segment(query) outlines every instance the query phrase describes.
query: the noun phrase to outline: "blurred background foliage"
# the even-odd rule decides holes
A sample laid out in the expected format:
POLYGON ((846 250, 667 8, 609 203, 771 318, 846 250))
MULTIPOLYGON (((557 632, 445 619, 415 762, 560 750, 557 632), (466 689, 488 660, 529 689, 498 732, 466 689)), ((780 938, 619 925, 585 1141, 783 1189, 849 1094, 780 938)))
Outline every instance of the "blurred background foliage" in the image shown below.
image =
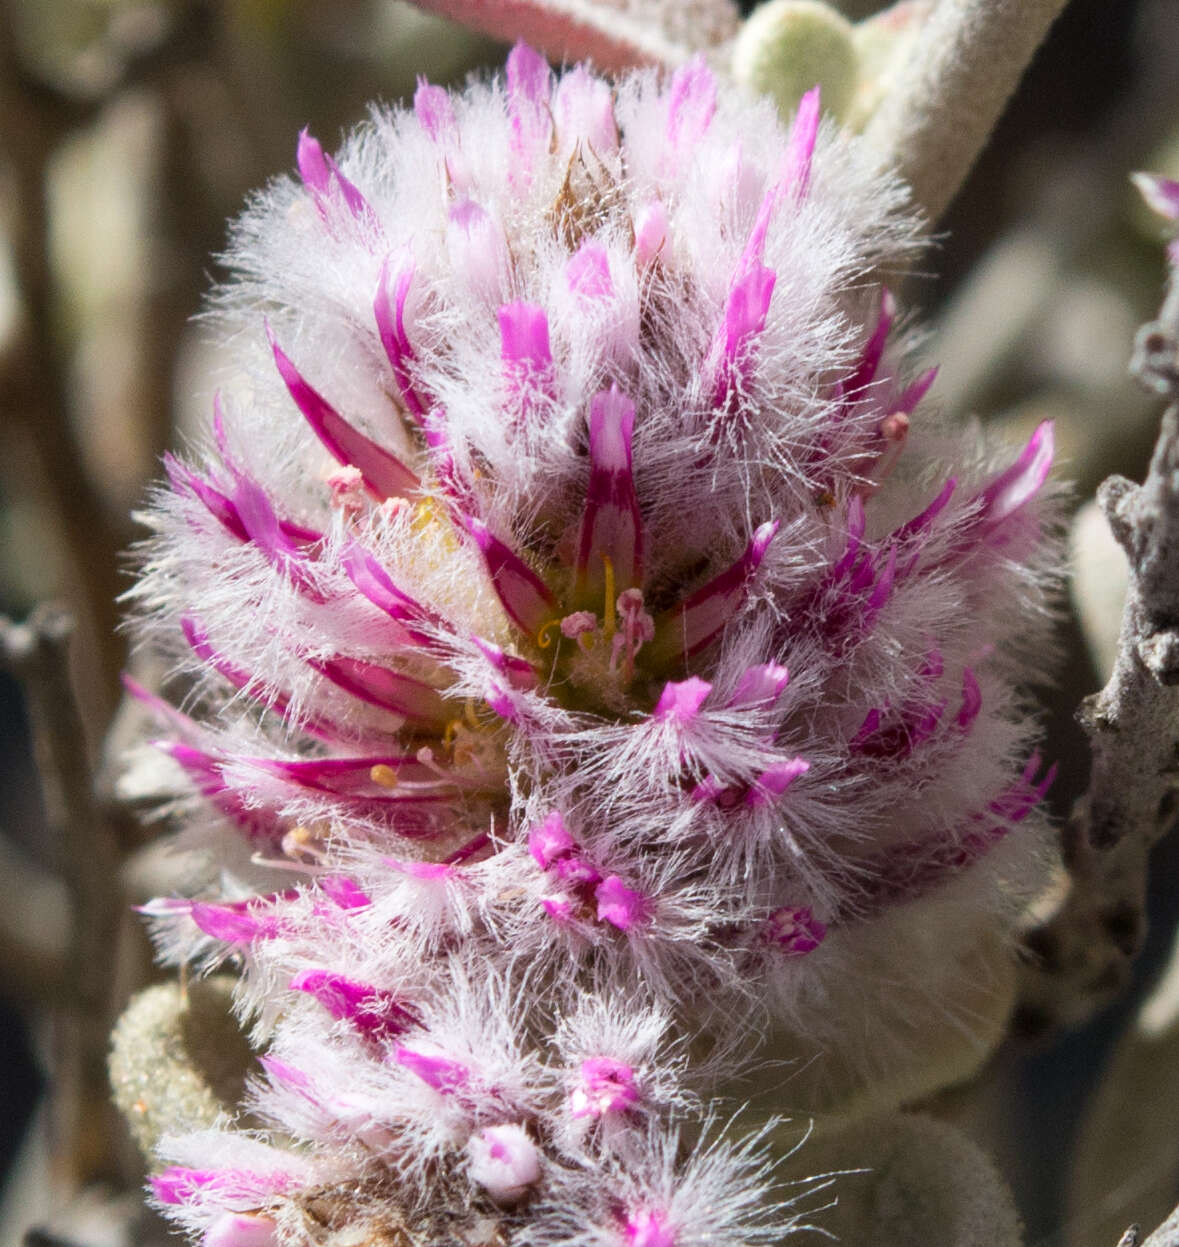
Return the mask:
MULTIPOLYGON (((226 225, 251 190, 292 168, 296 133, 307 124, 329 149, 372 101, 404 99, 420 74, 444 84, 502 60, 504 47, 389 0, 0 0, 0 613, 23 619, 39 602, 62 602, 77 621, 70 663, 84 730, 71 765, 98 775, 100 831, 80 843, 38 788, 26 714, 15 678, 0 673, 0 865, 6 885, 0 908, 0 1167, 8 1173, 0 1240, 16 1242, 36 1222, 28 1242, 101 1247, 151 1241, 139 1205, 140 1165, 106 1102, 104 1038, 123 1001, 151 975, 148 949, 128 905, 159 888, 161 865, 150 835, 114 801, 102 744, 119 702, 118 674, 129 662, 116 599, 129 585, 125 553, 137 535, 130 513, 210 397, 217 360, 194 317, 218 269, 226 225), (77 908, 107 903, 111 946, 97 946, 77 908), (112 884, 96 902, 84 872, 109 874, 112 884)), ((942 367, 933 398, 954 415, 977 417, 1019 435, 1050 414, 1078 505, 1111 470, 1140 479, 1157 428, 1158 404, 1127 378, 1126 362, 1135 326, 1155 313, 1163 277, 1160 227, 1136 205, 1126 174, 1141 167, 1179 178, 1179 29, 1174 0, 1073 0, 1037 60, 907 293, 931 325, 925 352, 942 367)), ((1129 993, 1079 1033, 1044 1038, 1028 1016, 979 1086, 947 1092, 933 1108, 990 1147, 1016 1190, 1035 1247, 1112 1247, 1128 1220, 1160 1221, 1179 1195, 1179 1044, 1173 1039, 1172 978, 1136 1024, 1134 1010, 1167 959, 1179 903, 1179 850, 1165 843, 1156 851, 1150 943, 1129 993)), ((1045 697, 1049 755, 1063 765, 1053 800, 1062 811, 1085 783, 1086 758, 1070 716, 1081 696, 1095 688, 1109 652, 1086 647, 1071 617, 1060 626, 1067 659, 1045 697)), ((1105 564, 1100 526, 1088 525, 1077 545, 1093 568, 1086 611, 1117 581, 1116 560, 1105 564)), ((856 19, 879 7, 871 0, 847 0, 839 7, 856 19)))

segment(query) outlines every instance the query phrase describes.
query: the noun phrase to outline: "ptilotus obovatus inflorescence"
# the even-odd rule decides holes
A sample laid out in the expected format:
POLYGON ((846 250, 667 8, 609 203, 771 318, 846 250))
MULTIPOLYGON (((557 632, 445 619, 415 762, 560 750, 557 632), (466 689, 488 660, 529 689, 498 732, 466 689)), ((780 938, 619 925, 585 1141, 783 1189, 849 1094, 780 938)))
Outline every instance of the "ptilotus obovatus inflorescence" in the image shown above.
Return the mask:
POLYGON ((399 1225, 408 1242, 480 1242, 489 1224, 513 1243, 678 1247, 775 1241, 804 1219, 773 1182, 762 1131, 730 1119, 759 1060, 783 1110, 896 1100, 941 1059, 931 1046, 975 1043, 984 990, 1002 996, 1005 939, 1040 865, 1034 811, 1048 781, 1018 689, 1046 625, 1042 488, 1053 450, 1049 425, 999 461, 927 411, 931 374, 915 374, 895 344, 898 309, 879 278, 909 262, 918 235, 900 187, 806 95, 786 129, 769 103, 720 97, 704 64, 607 83, 581 66, 555 77, 538 54, 518 45, 502 79, 455 94, 421 84, 412 111, 377 112, 333 160, 308 133, 298 140, 298 174, 261 194, 237 225, 228 259, 236 275, 215 301, 229 362, 205 441, 167 464, 135 593, 143 636, 172 655, 184 712, 132 683, 158 719, 175 815, 215 864, 204 891, 146 907, 168 959, 240 966, 239 999, 262 1053, 238 1123, 164 1140, 153 1186, 163 1210, 211 1245, 300 1243, 399 1225))

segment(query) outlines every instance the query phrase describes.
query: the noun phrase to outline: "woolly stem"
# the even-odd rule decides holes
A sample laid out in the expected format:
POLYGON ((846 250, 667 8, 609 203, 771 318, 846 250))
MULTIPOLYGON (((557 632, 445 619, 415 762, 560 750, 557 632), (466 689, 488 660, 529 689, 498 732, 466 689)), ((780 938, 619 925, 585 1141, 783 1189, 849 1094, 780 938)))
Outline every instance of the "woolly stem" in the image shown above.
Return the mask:
POLYGON ((913 190, 914 197, 932 223, 936 223, 964 181, 1028 64, 1066 0, 941 0, 914 41, 896 89, 885 98, 866 130, 867 139, 892 162, 913 190))

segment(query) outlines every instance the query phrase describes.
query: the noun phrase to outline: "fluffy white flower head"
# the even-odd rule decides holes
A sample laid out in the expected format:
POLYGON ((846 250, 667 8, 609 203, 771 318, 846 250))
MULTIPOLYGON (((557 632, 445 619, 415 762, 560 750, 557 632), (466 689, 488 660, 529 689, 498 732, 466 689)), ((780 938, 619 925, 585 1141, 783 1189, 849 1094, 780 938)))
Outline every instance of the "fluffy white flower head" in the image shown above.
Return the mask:
POLYGON ((403 1217, 412 1203, 439 1241, 459 1241, 476 1218, 493 1216, 528 1243, 588 1242, 649 1247, 755 1243, 788 1231, 794 1216, 759 1197, 766 1175, 747 1147, 715 1140, 685 1161, 701 1102, 745 1068, 767 1023, 833 1051, 856 1078, 874 1077, 898 1026, 919 1027, 980 936, 1001 931, 1013 909, 1010 885, 1036 858, 1028 820, 1045 786, 1015 690, 1043 623, 1039 497, 1053 448, 1045 425, 1010 466, 992 467, 920 408, 932 376, 902 377, 890 346, 897 309, 877 280, 914 245, 902 191, 847 137, 821 126, 815 92, 784 131, 771 104, 721 97, 704 64, 608 83, 579 66, 559 77, 522 45, 501 80, 453 95, 423 83, 409 112, 377 113, 333 161, 307 134, 298 143, 299 178, 272 186, 239 222, 230 258, 238 279, 219 296, 234 358, 199 462, 171 461, 138 594, 145 624, 193 681, 191 718, 139 689, 165 722, 190 835, 224 855, 208 894, 150 906, 169 955, 242 963, 242 1000, 271 1042, 250 1103, 278 1132, 265 1166, 183 1161, 156 1179, 159 1201, 218 1242, 318 1241, 327 1191, 352 1191, 337 1220, 403 1217), (697 1033, 709 1037, 709 1061, 687 1055, 697 1033), (303 1142, 287 1166, 279 1138, 303 1142))

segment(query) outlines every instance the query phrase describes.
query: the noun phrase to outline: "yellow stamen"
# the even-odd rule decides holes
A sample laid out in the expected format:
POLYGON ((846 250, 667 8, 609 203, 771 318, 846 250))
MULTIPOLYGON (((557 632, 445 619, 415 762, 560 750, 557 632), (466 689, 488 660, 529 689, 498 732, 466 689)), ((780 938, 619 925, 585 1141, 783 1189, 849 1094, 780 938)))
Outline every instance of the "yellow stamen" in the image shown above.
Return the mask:
POLYGON ((552 643, 552 630, 559 626, 560 620, 553 619, 546 622, 537 633, 536 640, 537 645, 541 648, 548 648, 552 643))
POLYGON ((442 739, 442 744, 444 748, 450 748, 453 744, 458 733, 463 726, 462 719, 452 719, 446 725, 442 739))
POLYGON ((466 698, 464 708, 464 716, 468 725, 475 730, 480 730, 480 724, 476 714, 474 700, 470 698, 466 698))
POLYGON ((390 789, 396 788, 399 782, 398 776, 394 768, 386 764, 375 764, 370 771, 370 778, 372 782, 383 788, 390 789))
POLYGON ((303 825, 297 825, 289 830, 283 837, 284 849, 288 854, 293 856, 294 852, 302 852, 315 838, 311 829, 303 825))
POLYGON ((423 535, 432 530, 436 531, 442 538, 448 548, 455 549, 457 545, 449 518, 445 510, 434 497, 424 497, 413 506, 413 529, 416 535, 423 535))
POLYGON ((616 630, 615 578, 612 561, 607 555, 603 554, 602 559, 604 565, 605 585, 605 598, 603 620, 603 632, 606 639, 611 640, 616 630))

